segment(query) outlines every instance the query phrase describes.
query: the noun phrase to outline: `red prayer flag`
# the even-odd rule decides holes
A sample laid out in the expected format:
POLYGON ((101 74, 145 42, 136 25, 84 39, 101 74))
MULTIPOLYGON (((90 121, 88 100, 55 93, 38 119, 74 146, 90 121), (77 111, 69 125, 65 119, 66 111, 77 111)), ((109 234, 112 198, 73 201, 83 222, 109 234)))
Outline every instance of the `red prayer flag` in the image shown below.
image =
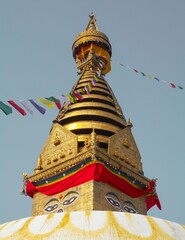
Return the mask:
POLYGON ((172 88, 176 88, 176 86, 172 83, 170 83, 172 88))
POLYGON ((59 102, 55 102, 55 104, 60 111, 61 108, 61 103, 59 102))
POLYGON ((87 84, 83 89, 87 95, 88 93, 89 95, 89 89, 87 84))
POLYGON ((52 96, 48 98, 45 98, 50 101, 53 101, 59 110, 60 110, 62 106, 61 105, 60 100, 52 96))
POLYGON ((83 97, 77 90, 72 93, 76 96, 76 99, 77 97, 79 101, 82 101, 83 99, 83 97))
POLYGON ((105 61, 108 59, 104 56, 98 56, 105 61))
POLYGON ((27 114, 24 109, 17 105, 14 101, 10 100, 7 102, 12 106, 20 113, 24 116, 27 114))

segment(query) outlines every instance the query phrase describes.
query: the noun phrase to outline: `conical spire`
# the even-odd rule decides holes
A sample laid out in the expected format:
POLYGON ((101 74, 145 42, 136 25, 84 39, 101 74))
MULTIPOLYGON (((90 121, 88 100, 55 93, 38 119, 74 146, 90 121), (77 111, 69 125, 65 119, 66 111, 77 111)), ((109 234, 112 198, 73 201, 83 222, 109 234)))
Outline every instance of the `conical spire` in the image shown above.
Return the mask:
POLYGON ((103 33, 99 31, 96 20, 95 15, 91 14, 85 31, 78 35, 72 47, 78 70, 80 76, 73 88, 71 89, 71 93, 79 92, 83 92, 83 97, 83 101, 75 101, 63 111, 62 109, 56 119, 58 123, 69 130, 73 133, 78 136, 78 144, 79 150, 87 147, 91 132, 96 133, 96 138, 100 147, 107 150, 108 148, 108 138, 126 127, 127 123, 122 111, 114 94, 104 77, 104 74, 110 71, 110 66, 111 46, 108 37, 103 33), (100 69, 102 58, 104 59, 104 65, 100 69), (93 87, 91 82, 95 80, 96 83, 93 87), (89 91, 83 91, 87 87, 89 91), (97 71, 100 74, 97 76, 97 71))
MULTIPOLYGON (((126 127, 127 123, 120 107, 117 100, 114 95, 109 85, 102 74, 98 77, 96 77, 96 83, 89 93, 83 93, 83 100, 71 104, 69 108, 65 113, 65 114, 61 111, 56 119, 56 121, 69 130, 78 136, 78 143, 79 147, 85 146, 85 140, 90 138, 90 134, 94 131, 96 134, 99 142, 99 146, 105 149, 109 148, 108 147, 108 138, 122 129, 126 127)), ((77 82, 72 89, 71 92, 72 93, 76 91, 81 92, 86 86, 90 86, 93 79, 96 75, 96 69, 92 69, 86 65, 87 68, 84 71, 77 82)))

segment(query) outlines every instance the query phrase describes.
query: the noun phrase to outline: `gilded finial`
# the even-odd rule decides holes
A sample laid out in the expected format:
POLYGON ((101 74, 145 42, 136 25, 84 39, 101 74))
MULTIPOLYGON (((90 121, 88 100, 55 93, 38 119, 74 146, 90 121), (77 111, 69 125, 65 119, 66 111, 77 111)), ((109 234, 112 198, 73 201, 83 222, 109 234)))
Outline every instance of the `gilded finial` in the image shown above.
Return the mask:
POLYGON ((96 146, 97 141, 96 140, 96 133, 94 127, 93 130, 91 134, 91 146, 96 146))
POLYGON ((38 159, 36 168, 34 170, 36 173, 40 171, 41 169, 42 171, 42 161, 41 154, 38 159))
POLYGON ((154 178, 153 181, 154 179, 155 184, 155 186, 158 180, 158 178, 154 178))
POLYGON ((127 125, 127 127, 133 127, 133 125, 130 119, 131 118, 128 118, 127 125))
POLYGON ((86 28, 86 32, 88 29, 91 29, 99 31, 98 26, 96 22, 96 18, 94 13, 92 12, 89 16, 90 19, 88 24, 86 28))
POLYGON ((22 173, 23 181, 23 186, 20 193, 26 196, 27 195, 26 190, 26 186, 28 178, 28 174, 26 173, 22 173))
POLYGON ((22 173, 23 180, 25 180, 28 176, 28 174, 26 173, 22 173))

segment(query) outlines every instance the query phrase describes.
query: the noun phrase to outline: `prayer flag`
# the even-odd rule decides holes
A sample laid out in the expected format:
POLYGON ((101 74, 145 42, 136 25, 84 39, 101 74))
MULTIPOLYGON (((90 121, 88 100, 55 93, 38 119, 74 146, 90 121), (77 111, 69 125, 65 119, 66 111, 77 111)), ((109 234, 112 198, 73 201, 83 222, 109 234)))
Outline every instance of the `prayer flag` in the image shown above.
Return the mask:
POLYGON ((48 100, 44 98, 37 98, 38 100, 49 108, 53 108, 54 107, 54 103, 53 102, 48 100))
POLYGON ((103 64, 99 62, 99 65, 102 70, 103 68, 103 64))
POLYGON ((176 86, 172 83, 170 83, 172 88, 176 88, 176 86))
POLYGON ((60 102, 55 102, 55 104, 59 110, 60 110, 62 106, 60 102))
POLYGON ((8 103, 13 106, 16 110, 24 116, 27 114, 24 109, 23 109, 14 102, 15 101, 9 100, 8 103))
POLYGON ((164 80, 160 80, 164 83, 167 84, 168 82, 164 80))
POLYGON ((87 84, 90 92, 92 89, 91 83, 90 82, 87 84))
POLYGON ((48 98, 45 98, 49 100, 49 101, 53 101, 59 110, 61 109, 61 105, 60 100, 55 98, 55 97, 52 96, 48 98))
POLYGON ((87 85, 84 87, 84 90, 87 95, 88 93, 89 95, 89 89, 87 85))
POLYGON ((74 101, 72 97, 68 94, 66 94, 67 98, 69 99, 70 103, 74 103, 74 101))
POLYGON ((100 77, 101 73, 101 71, 96 71, 95 74, 97 77, 100 77))
POLYGON ((124 67, 130 70, 134 70, 128 66, 124 65, 124 67))
POLYGON ((80 94, 85 94, 85 92, 82 88, 77 90, 79 91, 78 92, 82 93, 80 94))
POLYGON ((79 101, 82 101, 83 99, 83 97, 78 90, 77 90, 73 92, 76 97, 77 97, 79 101))
POLYGON ((57 96, 58 99, 59 97, 62 101, 62 104, 66 102, 68 105, 71 104, 69 100, 65 95, 60 95, 62 96, 57 96))
POLYGON ((100 79, 96 76, 94 76, 94 78, 96 81, 97 83, 99 80, 100 79))
POLYGON ((93 88, 96 84, 96 83, 95 79, 92 79, 91 81, 91 85, 93 88))
POLYGON ((70 101, 71 103, 75 103, 77 101, 75 96, 71 93, 67 94, 66 95, 70 101))
POLYGON ((75 103, 76 101, 77 103, 77 98, 76 97, 73 93, 69 93, 73 99, 75 103))
POLYGON ((133 69, 137 74, 139 71, 135 69, 133 69))
POLYGON ((25 108, 29 113, 33 115, 33 112, 29 107, 26 102, 27 101, 21 100, 19 100, 20 102, 25 108))
POLYGON ((106 61, 108 59, 104 56, 99 56, 102 60, 106 61))
POLYGON ((179 89, 183 89, 183 87, 179 86, 178 87, 179 89))
POLYGON ((146 76, 143 72, 139 72, 144 76, 146 76))
POLYGON ((152 78, 154 78, 150 75, 147 75, 147 77, 151 79, 152 78))
POLYGON ((154 77, 155 80, 160 81, 158 78, 154 77))
POLYGON ((29 100, 32 104, 41 114, 45 114, 46 110, 47 109, 45 109, 39 105, 31 99, 29 100))
POLYGON ((105 65, 105 61, 104 60, 100 60, 99 62, 104 65, 105 65))
POLYGON ((12 112, 12 108, 9 106, 0 101, 0 109, 7 115, 11 114, 12 112))

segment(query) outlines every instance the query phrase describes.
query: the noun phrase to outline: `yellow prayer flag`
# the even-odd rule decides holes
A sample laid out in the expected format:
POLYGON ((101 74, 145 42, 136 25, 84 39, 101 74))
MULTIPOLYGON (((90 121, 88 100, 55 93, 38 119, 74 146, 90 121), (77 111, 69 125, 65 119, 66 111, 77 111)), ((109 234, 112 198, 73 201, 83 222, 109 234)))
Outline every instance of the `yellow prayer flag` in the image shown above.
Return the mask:
POLYGON ((69 95, 71 94, 66 94, 66 96, 72 104, 73 102, 74 104, 74 99, 69 95))
POLYGON ((97 83, 99 80, 99 79, 95 74, 94 78, 96 81, 97 83))
POLYGON ((37 98, 38 100, 49 108, 54 108, 54 102, 48 100, 43 98, 37 98))
POLYGON ((92 87, 90 83, 88 83, 89 92, 90 91, 92 90, 92 87))

